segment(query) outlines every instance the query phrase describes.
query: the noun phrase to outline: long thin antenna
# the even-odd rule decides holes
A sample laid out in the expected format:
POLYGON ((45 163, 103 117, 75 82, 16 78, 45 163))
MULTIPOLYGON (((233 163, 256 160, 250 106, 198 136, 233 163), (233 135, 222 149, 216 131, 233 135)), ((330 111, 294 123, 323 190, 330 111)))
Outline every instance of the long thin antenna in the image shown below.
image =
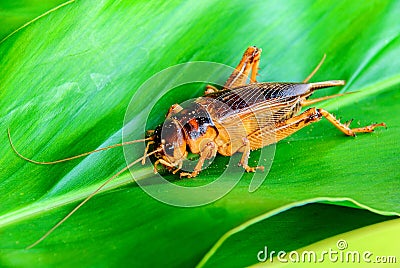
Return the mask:
POLYGON ((39 239, 35 242, 26 248, 27 249, 31 249, 42 241, 47 237, 63 223, 70 217, 81 207, 93 197, 104 187, 114 179, 127 170, 135 164, 141 161, 145 158, 158 152, 162 150, 162 148, 160 148, 136 160, 125 167, 119 171, 111 177, 101 185, 87 197, 80 203, 70 212, 61 220, 48 231, 39 239))
POLYGON ((326 58, 326 54, 324 54, 324 55, 320 62, 319 63, 312 72, 308 75, 306 79, 303 80, 303 83, 307 83, 315 74, 320 68, 324 62, 326 58))
POLYGON ((17 151, 12 141, 10 133, 10 129, 8 127, 7 131, 8 133, 8 138, 11 146, 14 152, 21 158, 27 161, 35 164, 44 165, 49 165, 64 162, 78 158, 94 153, 107 150, 113 148, 122 146, 139 142, 143 142, 154 139, 151 137, 144 139, 129 141, 117 144, 116 144, 101 148, 88 152, 83 153, 75 156, 53 161, 37 161, 27 158, 17 151))

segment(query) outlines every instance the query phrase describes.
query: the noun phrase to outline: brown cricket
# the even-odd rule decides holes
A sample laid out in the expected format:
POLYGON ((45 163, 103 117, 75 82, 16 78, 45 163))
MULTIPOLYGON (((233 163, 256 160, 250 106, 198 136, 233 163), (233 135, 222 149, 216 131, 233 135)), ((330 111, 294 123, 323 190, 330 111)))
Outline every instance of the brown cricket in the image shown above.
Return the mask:
POLYGON ((159 151, 156 155, 158 159, 155 163, 155 170, 158 163, 175 172, 180 170, 189 150, 195 154, 200 154, 200 158, 193 172, 181 172, 180 176, 189 178, 197 176, 202 169, 204 161, 213 157, 218 153, 225 156, 230 156, 236 153, 242 153, 242 157, 239 163, 248 173, 264 167, 249 167, 248 162, 250 152, 281 140, 308 125, 318 121, 324 117, 346 135, 353 136, 360 132, 372 132, 377 126, 387 126, 383 123, 373 124, 364 127, 351 129, 349 126, 351 122, 342 123, 326 110, 318 108, 310 108, 298 115, 301 108, 323 100, 343 95, 337 94, 315 99, 308 99, 317 89, 345 85, 345 80, 333 80, 321 82, 307 83, 322 64, 325 56, 314 70, 302 83, 264 82, 258 83, 256 79, 262 49, 252 46, 246 50, 241 60, 221 90, 210 85, 206 87, 205 95, 188 104, 184 108, 177 104, 170 107, 165 123, 155 129, 150 143, 154 144, 154 148, 159 151), (250 83, 245 83, 251 72, 250 83), (235 131, 241 128, 245 131, 235 131))
POLYGON ((206 86, 205 95, 181 106, 177 104, 172 105, 167 114, 165 122, 154 130, 149 131, 150 135, 147 139, 130 141, 110 146, 64 159, 48 162, 41 162, 30 159, 20 154, 14 146, 8 130, 9 141, 16 154, 27 161, 37 164, 54 164, 78 158, 97 152, 128 144, 148 141, 144 156, 131 163, 106 181, 45 234, 28 248, 31 248, 42 241, 112 180, 141 160, 143 165, 148 156, 155 155, 157 159, 153 167, 157 173, 157 165, 161 164, 174 173, 180 171, 189 151, 194 154, 199 154, 199 159, 192 172, 180 172, 180 177, 196 177, 202 169, 205 160, 213 158, 217 153, 226 156, 230 156, 236 153, 243 153, 239 164, 248 172, 254 172, 258 169, 263 170, 263 166, 249 167, 248 162, 250 152, 281 140, 306 126, 325 118, 346 135, 351 136, 361 132, 371 132, 378 126, 386 127, 385 123, 373 124, 364 127, 350 128, 351 121, 342 123, 326 110, 319 108, 312 107, 299 114, 303 107, 344 94, 337 94, 314 99, 308 99, 316 90, 329 87, 345 85, 345 80, 332 80, 321 82, 307 83, 323 63, 325 56, 308 77, 301 83, 271 82, 257 82, 256 79, 262 50, 252 45, 245 52, 241 60, 222 88, 218 89, 210 85, 206 86), (150 147, 154 147, 152 152, 148 153, 150 147), (250 75, 250 83, 246 82, 250 75))

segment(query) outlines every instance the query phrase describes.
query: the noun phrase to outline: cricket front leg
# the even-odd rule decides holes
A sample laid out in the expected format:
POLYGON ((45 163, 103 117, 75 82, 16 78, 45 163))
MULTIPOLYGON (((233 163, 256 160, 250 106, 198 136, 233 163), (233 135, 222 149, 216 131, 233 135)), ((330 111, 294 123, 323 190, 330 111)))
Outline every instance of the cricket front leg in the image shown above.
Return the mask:
POLYGON ((154 164, 153 170, 156 175, 158 172, 157 166, 160 164, 161 164, 167 167, 171 168, 175 168, 175 166, 168 162, 162 159, 158 159, 154 164))

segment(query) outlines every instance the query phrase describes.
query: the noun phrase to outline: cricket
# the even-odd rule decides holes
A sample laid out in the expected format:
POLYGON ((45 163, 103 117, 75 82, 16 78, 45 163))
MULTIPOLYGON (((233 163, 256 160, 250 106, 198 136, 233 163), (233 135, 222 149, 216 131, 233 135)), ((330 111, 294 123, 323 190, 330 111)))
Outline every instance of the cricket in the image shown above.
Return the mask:
POLYGON ((337 94, 312 99, 308 98, 317 90, 330 87, 336 87, 345 85, 345 80, 332 80, 310 83, 309 81, 322 65, 325 59, 325 55, 316 67, 301 83, 281 82, 257 82, 257 77, 262 49, 252 46, 247 48, 238 64, 221 89, 207 85, 203 96, 197 98, 182 106, 178 104, 172 105, 168 111, 164 122, 153 130, 149 130, 145 139, 135 140, 112 145, 63 159, 47 162, 36 161, 26 157, 17 150, 12 141, 9 129, 8 136, 11 147, 20 158, 35 164, 49 165, 63 162, 86 156, 93 153, 138 142, 148 142, 143 156, 129 164, 106 181, 80 203, 69 213, 46 233, 27 248, 32 248, 41 242, 70 217, 82 206, 100 191, 106 185, 138 162, 144 163, 149 156, 155 156, 154 171, 158 173, 158 166, 161 165, 174 174, 179 173, 180 178, 194 178, 201 172, 205 161, 214 157, 218 154, 225 156, 231 156, 237 153, 241 154, 241 158, 238 164, 247 172, 254 172, 265 169, 261 166, 249 166, 250 152, 280 141, 301 129, 324 118, 347 136, 354 136, 358 133, 373 132, 376 127, 386 127, 385 123, 377 123, 355 128, 349 128, 352 120, 342 123, 331 113, 321 108, 311 107, 301 113, 303 107, 311 106, 322 101, 351 93, 337 94), (181 170, 183 163, 187 158, 189 152, 200 156, 193 170, 189 172, 181 170))

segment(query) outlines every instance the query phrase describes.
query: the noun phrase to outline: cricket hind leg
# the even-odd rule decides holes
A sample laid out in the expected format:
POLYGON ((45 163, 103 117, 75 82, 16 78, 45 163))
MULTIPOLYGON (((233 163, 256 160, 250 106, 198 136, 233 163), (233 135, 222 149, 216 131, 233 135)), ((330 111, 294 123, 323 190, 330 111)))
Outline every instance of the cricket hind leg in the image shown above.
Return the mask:
MULTIPOLYGON (((241 60, 224 85, 222 90, 230 89, 246 85, 247 79, 251 71, 250 83, 256 82, 256 78, 258 74, 258 68, 261 55, 262 49, 252 46, 247 48, 243 55, 241 60)), ((215 87, 210 85, 206 85, 205 95, 222 91, 215 87)))
POLYGON ((351 120, 343 124, 331 114, 327 111, 323 109, 317 109, 319 113, 323 116, 337 128, 345 134, 349 136, 356 136, 356 133, 366 133, 373 132, 376 127, 386 127, 386 124, 382 122, 383 123, 372 124, 364 127, 356 128, 351 129, 349 126, 353 120, 351 120))
POLYGON ((381 126, 386 127, 385 123, 373 124, 364 127, 351 129, 349 126, 351 122, 342 123, 326 110, 313 107, 308 109, 299 115, 280 123, 276 126, 275 133, 277 141, 281 140, 306 126, 312 123, 316 122, 320 120, 324 117, 330 122, 337 128, 346 135, 353 136, 357 133, 373 132, 374 128, 381 126))
POLYGON ((262 50, 254 46, 252 46, 247 48, 243 55, 241 60, 231 75, 225 83, 224 88, 229 89, 234 88, 245 85, 250 72, 252 72, 250 79, 251 84, 252 83, 256 82, 256 77, 258 73, 258 68, 262 50))

